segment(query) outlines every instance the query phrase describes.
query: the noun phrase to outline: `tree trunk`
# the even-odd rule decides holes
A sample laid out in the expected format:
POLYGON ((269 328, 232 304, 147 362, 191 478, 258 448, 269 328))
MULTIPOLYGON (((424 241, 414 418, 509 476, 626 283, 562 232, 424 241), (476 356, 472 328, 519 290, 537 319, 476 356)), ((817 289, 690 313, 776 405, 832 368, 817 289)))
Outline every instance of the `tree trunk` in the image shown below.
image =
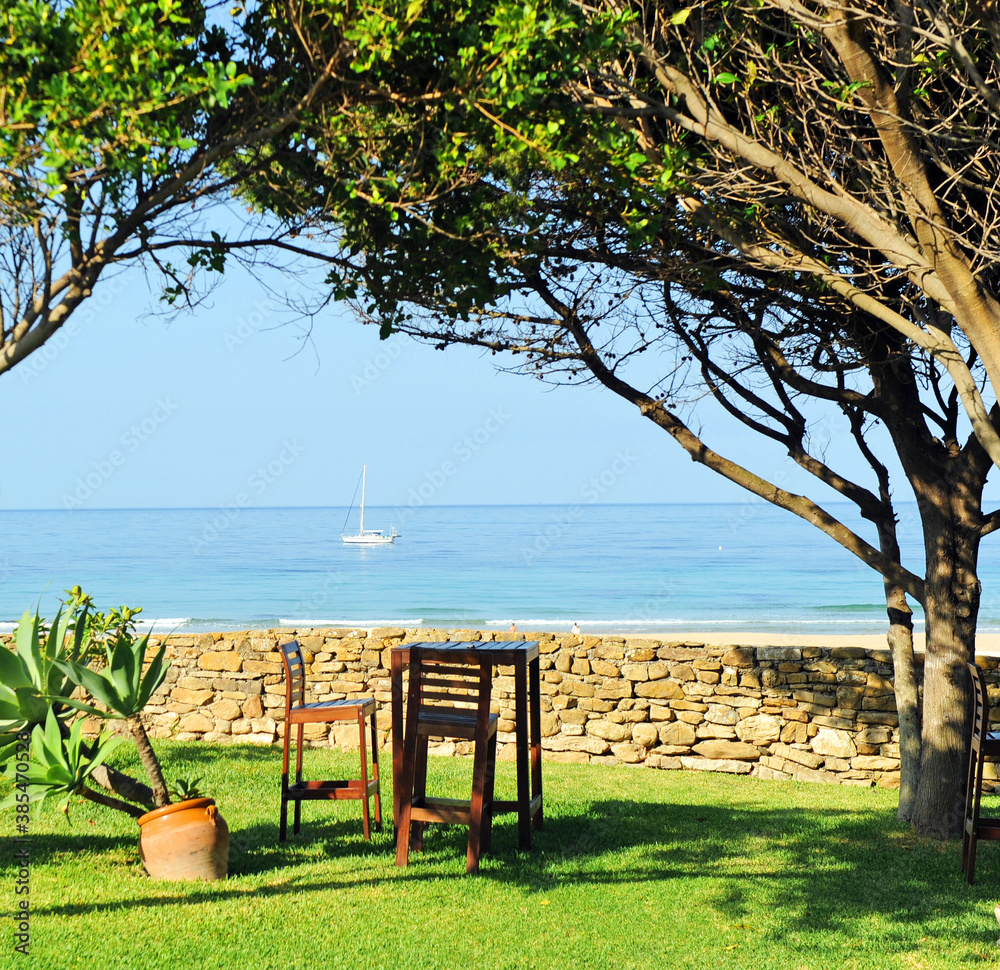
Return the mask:
POLYGON ((92 780, 108 791, 130 801, 146 806, 152 806, 154 802, 154 794, 150 787, 102 763, 91 775, 92 780))
POLYGON ((897 818, 903 822, 910 822, 913 816, 921 767, 921 738, 919 696, 913 642, 912 612, 903 591, 886 580, 885 587, 889 627, 887 638, 892 658, 894 674, 894 688, 900 736, 900 786, 897 818))
POLYGON ((142 762, 151 782, 154 802, 157 808, 163 807, 171 803, 160 765, 139 716, 137 715, 126 719, 131 730, 142 762))
POLYGON ((978 500, 974 509, 953 496, 947 520, 939 514, 941 507, 929 511, 921 502, 927 560, 927 573, 925 597, 926 647, 924 674, 923 722, 919 784, 910 823, 919 832, 941 838, 960 838, 963 826, 965 773, 971 723, 967 664, 973 657, 981 588, 976 571, 980 533, 978 527, 978 500))

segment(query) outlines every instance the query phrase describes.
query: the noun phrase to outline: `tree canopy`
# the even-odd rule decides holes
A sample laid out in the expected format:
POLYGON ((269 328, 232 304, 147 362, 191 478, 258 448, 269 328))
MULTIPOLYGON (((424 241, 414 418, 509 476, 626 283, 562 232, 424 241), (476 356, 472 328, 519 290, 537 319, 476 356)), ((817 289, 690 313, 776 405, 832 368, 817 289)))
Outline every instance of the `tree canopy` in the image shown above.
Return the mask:
POLYGON ((14 0, 0 15, 8 42, 0 52, 0 374, 45 343, 112 266, 136 260, 162 274, 167 300, 194 301, 201 276, 258 253, 319 260, 329 267, 329 300, 349 299, 384 332, 482 347, 547 380, 594 380, 629 401, 697 460, 755 494, 810 521, 883 576, 895 670, 905 776, 900 811, 922 830, 950 836, 960 827, 960 788, 967 730, 965 662, 972 657, 979 600, 978 547, 1000 520, 982 509, 983 486, 1000 453, 995 404, 1000 368, 1000 306, 996 292, 1000 25, 992 8, 923 1, 894 5, 797 0, 675 2, 504 0, 260 3, 230 13, 189 0, 121 5, 14 0), (698 401, 708 395, 746 429, 777 444, 826 489, 853 502, 870 531, 852 529, 815 498, 800 495, 717 452, 696 427, 698 401), (923 569, 900 561, 891 457, 897 460, 920 510, 925 550, 923 569), (913 671, 911 601, 923 608, 927 641, 922 712, 913 671), (853 476, 826 458, 831 433, 853 443, 865 471, 853 476), (242 204, 238 231, 225 230, 210 207, 236 195, 242 204))
MULTIPOLYGON (((414 3, 406 77, 393 101, 365 104, 369 130, 406 134, 372 146, 374 163, 363 206, 315 213, 355 255, 358 307, 388 335, 394 331, 516 355, 514 366, 547 379, 599 381, 673 436, 691 456, 745 488, 807 519, 883 575, 904 738, 904 813, 919 829, 952 836, 960 826, 968 680, 979 602, 978 547, 999 521, 981 508, 984 483, 1000 453, 995 425, 1000 311, 996 294, 998 24, 991 10, 925 2, 894 6, 778 0, 686 3, 414 3), (751 431, 783 446, 792 460, 856 507, 874 527, 867 538, 812 500, 718 454, 687 420, 706 393, 751 431), (915 569, 900 560, 890 456, 898 461, 921 514, 926 562, 915 569), (910 599, 922 606, 927 634, 922 727, 913 677, 910 599), (865 472, 857 479, 824 458, 830 432, 854 442, 865 472)), ((290 191, 279 168, 259 197, 290 191)), ((311 135, 323 156, 336 154, 321 128, 311 135)))

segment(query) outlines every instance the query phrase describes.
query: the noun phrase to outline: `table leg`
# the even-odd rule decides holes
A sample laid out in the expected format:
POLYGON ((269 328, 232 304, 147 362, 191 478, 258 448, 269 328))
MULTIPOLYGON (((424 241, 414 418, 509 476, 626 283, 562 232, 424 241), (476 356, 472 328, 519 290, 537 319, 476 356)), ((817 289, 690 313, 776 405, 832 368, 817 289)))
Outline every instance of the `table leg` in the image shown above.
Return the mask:
POLYGON ((530 788, 531 764, 529 756, 528 690, 527 685, 528 675, 526 659, 522 653, 515 658, 515 719, 517 794, 519 836, 519 846, 523 849, 531 849, 531 793, 530 788))
POLYGON ((394 827, 398 827, 401 806, 400 795, 400 784, 403 760, 403 693, 402 674, 403 668, 402 655, 392 650, 390 667, 392 755, 393 800, 393 819, 394 827))
POLYGON ((542 829, 543 823, 542 779, 542 761, 540 691, 540 660, 536 657, 528 666, 530 703, 531 787, 531 803, 537 798, 538 803, 534 818, 535 829, 542 829))

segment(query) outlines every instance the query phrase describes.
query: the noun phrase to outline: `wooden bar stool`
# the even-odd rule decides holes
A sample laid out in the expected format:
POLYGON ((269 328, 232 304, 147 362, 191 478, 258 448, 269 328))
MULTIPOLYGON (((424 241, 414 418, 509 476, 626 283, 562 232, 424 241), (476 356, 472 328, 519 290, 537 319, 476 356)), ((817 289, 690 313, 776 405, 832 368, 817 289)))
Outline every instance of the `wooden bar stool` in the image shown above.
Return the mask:
POLYGON ((981 816, 980 809, 984 764, 986 759, 1000 757, 1000 732, 989 732, 990 708, 983 673, 978 665, 970 663, 969 668, 973 686, 974 698, 973 723, 967 779, 966 799, 962 854, 962 871, 966 872, 969 885, 973 883, 976 858, 977 841, 981 839, 990 840, 1000 840, 1000 818, 981 816))
POLYGON ((305 665, 300 646, 296 640, 281 646, 286 675, 286 690, 279 841, 285 841, 287 832, 287 806, 289 801, 294 802, 293 834, 300 834, 301 801, 329 799, 356 799, 362 801, 363 832, 366 840, 371 839, 370 826, 369 798, 374 798, 374 811, 376 830, 381 831, 381 810, 376 705, 373 697, 305 703, 305 665), (360 754, 360 778, 317 781, 303 781, 303 736, 305 723, 331 723, 340 721, 356 721, 358 726, 360 754), (289 784, 290 744, 293 724, 296 726, 296 770, 294 783, 289 784), (371 778, 368 771, 365 723, 370 718, 371 739, 371 778))
POLYGON ((469 825, 466 870, 471 873, 478 869, 480 854, 491 847, 493 803, 498 715, 490 713, 492 681, 492 662, 486 657, 464 656, 460 651, 411 648, 400 789, 398 801, 396 865, 408 865, 412 836, 415 848, 422 847, 423 822, 469 825), (427 751, 429 737, 466 739, 474 742, 472 793, 469 800, 427 796, 427 751))

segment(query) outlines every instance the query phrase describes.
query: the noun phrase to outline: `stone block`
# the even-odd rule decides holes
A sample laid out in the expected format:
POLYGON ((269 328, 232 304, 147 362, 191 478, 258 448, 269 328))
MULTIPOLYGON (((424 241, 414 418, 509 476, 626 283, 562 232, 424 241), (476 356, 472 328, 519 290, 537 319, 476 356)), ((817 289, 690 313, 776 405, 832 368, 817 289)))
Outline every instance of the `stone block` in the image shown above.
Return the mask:
POLYGON ((684 692, 679 683, 672 679, 662 679, 658 680, 642 682, 634 684, 634 692, 636 696, 661 700, 667 700, 680 699, 684 697, 684 692))
POLYGON ((758 778, 765 780, 781 780, 790 778, 790 775, 786 772, 766 765, 756 764, 752 772, 752 776, 758 778))
POLYGON ((198 712, 193 712, 180 718, 177 726, 178 731, 193 734, 202 734, 214 730, 215 724, 213 720, 198 712))
POLYGON ((617 664, 601 659, 593 658, 590 662, 592 672, 606 678, 616 679, 622 676, 622 670, 617 664))
POLYGON ((800 648, 786 647, 773 647, 767 646, 757 648, 757 659, 760 661, 798 661, 802 659, 802 652, 800 648))
POLYGON ((595 719, 589 721, 586 726, 587 734, 609 741, 617 742, 625 740, 631 737, 632 729, 630 725, 624 724, 617 724, 605 719, 595 719))
POLYGON ((615 700, 632 697, 632 684, 628 680, 622 679, 610 682, 606 681, 599 687, 596 690, 591 686, 591 695, 604 700, 615 700))
POLYGON ((659 737, 661 744, 683 746, 689 748, 698 740, 694 726, 681 721, 675 721, 662 725, 659 729, 659 737))
POLYGON ((756 714, 739 720, 736 726, 736 735, 740 740, 750 744, 761 745, 779 741, 782 725, 781 719, 772 715, 756 714))
POLYGON ((867 771, 898 772, 900 769, 900 763, 898 759, 877 756, 859 755, 851 760, 851 767, 857 770, 867 771))
POLYGON ((738 774, 750 774, 753 768, 752 764, 746 761, 726 760, 716 760, 686 756, 680 758, 683 767, 689 770, 719 772, 738 774))
POLYGON ((820 728, 811 743, 812 751, 818 754, 827 757, 850 759, 857 755, 856 747, 851 736, 845 731, 826 728, 820 728))
POLYGON ((785 722, 782 727, 779 738, 780 742, 790 745, 803 744, 808 741, 808 727, 806 723, 794 722, 785 722))
POLYGON ((624 641, 617 641, 606 638, 592 649, 593 656, 606 660, 624 660, 625 656, 624 647, 624 641))
POLYGON ((544 750, 543 760, 558 763, 586 764, 590 762, 590 757, 586 752, 570 751, 558 751, 544 750))
POLYGON ((708 706, 708 710, 704 713, 704 720, 709 723, 726 725, 731 726, 735 725, 739 719, 736 710, 728 706, 719 704, 713 704, 708 706))
POLYGON ((228 722, 232 721, 239 717, 241 713, 240 705, 235 700, 229 699, 223 699, 209 706, 209 708, 216 719, 228 722))
POLYGON ((269 745, 274 742, 275 736, 273 732, 253 732, 247 734, 241 735, 240 740, 243 742, 264 745, 269 745))
POLYGON ((579 704, 580 709, 596 713, 606 713, 612 711, 616 705, 609 700, 596 697, 580 699, 579 704))
POLYGON ((632 741, 646 749, 654 747, 659 741, 659 732, 656 726, 648 722, 634 724, 631 734, 632 741))
POLYGON ((213 697, 215 692, 213 690, 205 689, 195 690, 182 687, 175 687, 170 693, 171 700, 177 703, 189 705, 193 708, 200 707, 213 697))
POLYGON ((283 675, 284 671, 283 665, 280 661, 248 660, 243 661, 243 670, 248 673, 268 675, 283 675))
POLYGON ((610 750, 608 743, 600 738, 588 736, 580 737, 569 737, 561 734, 555 737, 543 739, 542 745, 543 750, 554 751, 578 751, 593 755, 603 755, 610 750))
POLYGON ((839 784, 839 776, 834 772, 813 769, 787 762, 790 775, 795 780, 814 783, 829 784, 839 784))
POLYGON ((891 730, 887 727, 883 726, 872 726, 861 730, 857 735, 857 741, 873 745, 879 745, 887 743, 891 740, 892 734, 891 730))
POLYGON ((704 723, 702 715, 693 711, 681 710, 676 712, 676 719, 692 725, 700 725, 704 723))
POLYGON ((694 745, 691 751, 705 758, 719 760, 757 761, 761 754, 759 749, 752 745, 737 741, 717 740, 704 740, 694 745))
POLYGON ((639 764, 643 762, 646 750, 643 746, 628 742, 626 743, 618 743, 611 746, 612 754, 620 761, 626 764, 639 764))
POLYGON ((772 752, 775 756, 802 766, 815 769, 821 766, 826 758, 813 752, 783 744, 777 744, 772 752))
POLYGON ((205 670, 234 672, 242 669, 244 661, 240 655, 233 651, 222 652, 208 651, 199 655, 197 663, 198 667, 205 670))
POLYGON ((680 758, 666 754, 656 753, 650 752, 647 756, 644 762, 645 767, 655 768, 663 770, 680 770, 682 766, 680 758))
POLYGON ((889 789, 899 789, 901 781, 901 777, 899 772, 886 772, 877 775, 875 781, 877 787, 889 789))
POLYGON ((737 647, 728 649, 721 659, 721 663, 725 666, 745 668, 754 666, 755 660, 754 652, 751 648, 737 647))

